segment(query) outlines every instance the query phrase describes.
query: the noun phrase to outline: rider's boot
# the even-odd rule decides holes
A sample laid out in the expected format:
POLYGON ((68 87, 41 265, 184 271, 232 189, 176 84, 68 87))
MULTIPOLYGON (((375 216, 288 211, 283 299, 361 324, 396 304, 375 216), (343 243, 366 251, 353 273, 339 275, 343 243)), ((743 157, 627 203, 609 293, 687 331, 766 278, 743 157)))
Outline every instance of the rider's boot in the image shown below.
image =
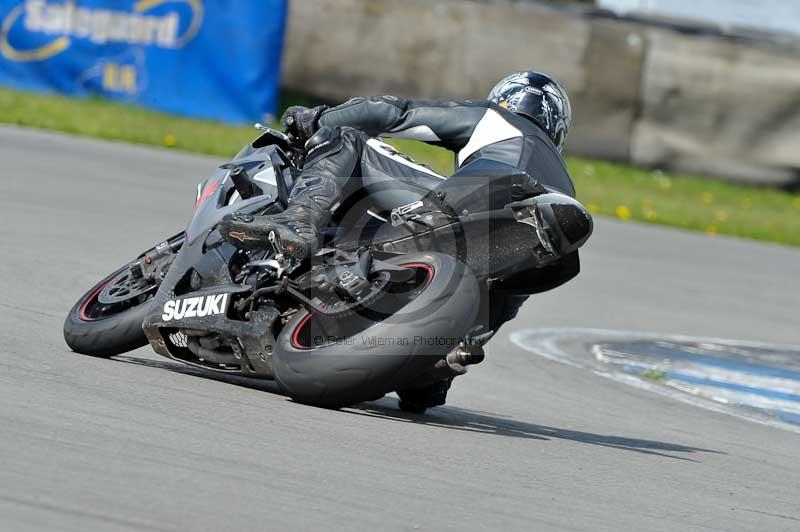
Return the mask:
POLYGON ((446 401, 447 393, 452 384, 453 378, 448 378, 422 388, 413 389, 398 391, 397 394, 400 400, 399 405, 400 409, 407 412, 419 414, 423 413, 429 408, 445 405, 446 401))
POLYGON ((225 216, 219 226, 220 233, 225 240, 243 250, 266 249, 270 247, 269 234, 274 233, 285 255, 293 258, 302 259, 313 255, 321 246, 321 231, 329 222, 333 212, 338 206, 341 200, 341 191, 333 178, 322 176, 308 176, 297 183, 292 192, 287 209, 280 214, 256 216, 239 213, 225 216))
POLYGON ((358 164, 363 141, 361 132, 348 128, 334 128, 322 127, 305 143, 306 155, 303 173, 294 186, 285 211, 277 215, 257 216, 242 213, 226 216, 220 224, 219 229, 223 239, 241 249, 266 249, 270 247, 269 235, 274 232, 282 247, 281 251, 286 255, 297 258, 303 258, 313 255, 321 244, 321 230, 328 224, 335 209, 339 206, 343 196, 342 188, 353 174, 358 164))

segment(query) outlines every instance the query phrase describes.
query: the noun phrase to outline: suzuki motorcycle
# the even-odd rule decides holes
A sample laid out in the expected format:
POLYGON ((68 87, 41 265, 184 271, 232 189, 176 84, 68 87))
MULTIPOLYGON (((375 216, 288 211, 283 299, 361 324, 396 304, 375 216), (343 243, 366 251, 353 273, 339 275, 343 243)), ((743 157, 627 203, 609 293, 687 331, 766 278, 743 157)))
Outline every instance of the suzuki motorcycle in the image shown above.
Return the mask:
POLYGON ((342 206, 326 231, 322 249, 310 259, 296 261, 279 253, 282 248, 273 233, 266 250, 242 251, 222 240, 216 225, 230 213, 273 214, 284 209, 305 157, 303 147, 286 134, 259 125, 260 136, 197 188, 194 216, 185 230, 146 251, 98 283, 77 301, 64 323, 65 342, 77 353, 108 358, 149 344, 159 354, 178 362, 213 372, 276 380, 289 396, 302 403, 337 408, 383 397, 386 393, 412 391, 464 374, 468 366, 483 360, 482 346, 503 322, 495 308, 502 294, 528 294, 547 289, 567 281, 553 264, 566 248, 577 249, 588 237, 574 243, 560 229, 546 196, 549 192, 520 170, 478 160, 460 169, 456 177, 445 180, 432 177, 409 188, 364 180, 364 196, 342 206))

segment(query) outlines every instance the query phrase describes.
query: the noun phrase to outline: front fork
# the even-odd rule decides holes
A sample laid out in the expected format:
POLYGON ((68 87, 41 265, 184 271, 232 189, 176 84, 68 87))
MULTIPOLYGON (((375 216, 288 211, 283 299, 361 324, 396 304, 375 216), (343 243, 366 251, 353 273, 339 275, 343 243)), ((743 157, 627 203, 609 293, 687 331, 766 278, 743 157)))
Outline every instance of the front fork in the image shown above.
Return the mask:
POLYGON ((186 241, 186 237, 185 233, 181 233, 161 243, 145 253, 130 265, 129 269, 134 278, 146 280, 160 286, 176 256, 178 252, 186 241))

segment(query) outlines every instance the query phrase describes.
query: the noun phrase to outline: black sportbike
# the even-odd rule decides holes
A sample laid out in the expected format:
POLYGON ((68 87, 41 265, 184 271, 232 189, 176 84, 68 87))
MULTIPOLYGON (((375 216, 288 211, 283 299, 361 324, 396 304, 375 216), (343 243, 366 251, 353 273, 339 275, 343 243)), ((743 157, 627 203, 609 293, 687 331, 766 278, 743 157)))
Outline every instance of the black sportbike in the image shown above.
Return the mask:
POLYGON ((107 358, 149 344, 157 353, 179 362, 215 372, 275 380, 298 402, 335 408, 375 399, 395 390, 402 397, 465 373, 468 365, 482 361, 482 347, 503 322, 502 303, 509 294, 529 294, 557 286, 576 274, 577 267, 564 269, 564 262, 577 261, 577 250, 591 233, 591 219, 578 232, 578 242, 558 226, 559 207, 546 202, 548 191, 521 170, 479 160, 460 169, 457 177, 421 184, 427 192, 413 196, 409 191, 380 182, 371 189, 365 177, 365 195, 340 208, 326 232, 323 248, 310 259, 295 261, 283 256, 273 234, 268 249, 254 252, 239 250, 222 240, 216 226, 227 213, 271 214, 283 210, 303 163, 304 150, 288 135, 262 126, 260 136, 197 188, 195 212, 186 230, 155 246, 105 278, 81 297, 71 310, 64 325, 65 342, 76 352, 107 358))

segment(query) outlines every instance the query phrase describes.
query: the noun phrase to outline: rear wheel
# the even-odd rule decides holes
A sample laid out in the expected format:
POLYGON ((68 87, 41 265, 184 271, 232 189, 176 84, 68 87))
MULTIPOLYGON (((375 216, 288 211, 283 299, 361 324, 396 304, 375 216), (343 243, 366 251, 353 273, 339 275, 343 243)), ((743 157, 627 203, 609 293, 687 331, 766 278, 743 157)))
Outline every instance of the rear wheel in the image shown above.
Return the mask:
POLYGON ((149 310, 153 295, 157 288, 156 284, 134 276, 127 264, 101 281, 81 297, 71 309, 64 323, 64 337, 67 344, 73 351, 91 356, 108 357, 126 352, 147 345, 147 340, 142 330, 142 323, 149 310))
POLYGON ((407 386, 417 377, 426 372, 464 337, 476 320, 480 298, 478 282, 468 268, 450 256, 436 253, 414 253, 393 258, 388 261, 417 272, 411 281, 391 288, 390 292, 365 311, 329 322, 303 309, 289 321, 277 339, 273 361, 276 379, 296 401, 320 406, 334 408, 376 399, 391 391, 407 386))

